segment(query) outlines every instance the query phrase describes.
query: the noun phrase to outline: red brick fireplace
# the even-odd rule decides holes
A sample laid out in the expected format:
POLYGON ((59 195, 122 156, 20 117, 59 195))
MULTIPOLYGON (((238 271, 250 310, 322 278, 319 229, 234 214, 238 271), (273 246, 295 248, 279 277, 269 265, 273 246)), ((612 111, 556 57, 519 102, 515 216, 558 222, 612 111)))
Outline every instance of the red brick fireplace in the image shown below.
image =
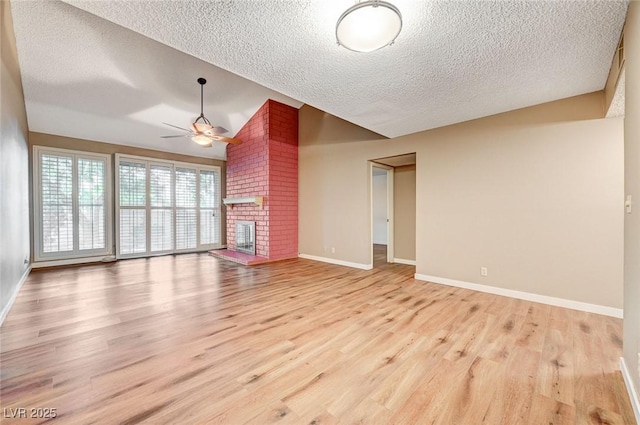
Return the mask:
POLYGON ((226 189, 227 217, 226 221, 227 239, 227 250, 211 251, 215 256, 246 264, 253 264, 298 257, 298 110, 294 108, 269 99, 234 137, 243 141, 240 145, 228 145, 227 150, 226 189), (255 223, 255 256, 236 252, 236 225, 237 221, 255 223))

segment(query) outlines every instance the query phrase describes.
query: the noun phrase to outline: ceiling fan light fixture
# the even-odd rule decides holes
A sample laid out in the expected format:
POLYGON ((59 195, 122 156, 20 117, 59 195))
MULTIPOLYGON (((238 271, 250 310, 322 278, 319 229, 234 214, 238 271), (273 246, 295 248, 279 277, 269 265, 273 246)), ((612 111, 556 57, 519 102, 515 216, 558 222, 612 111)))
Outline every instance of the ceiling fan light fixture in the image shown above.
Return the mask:
POLYGON ((201 108, 200 114, 191 125, 189 129, 166 123, 162 123, 167 125, 187 132, 187 134, 174 136, 160 136, 163 138, 188 137, 194 142, 204 147, 212 147, 214 141, 219 141, 234 144, 242 144, 241 140, 223 136, 221 134, 227 133, 228 130, 220 126, 213 126, 203 113, 203 87, 206 83, 206 79, 201 77, 196 80, 200 84, 201 90, 200 104, 201 108))
POLYGON ((198 133, 199 132, 201 133, 212 130, 213 126, 211 124, 203 122, 197 122, 197 121, 193 123, 198 133))
POLYGON ((212 142, 211 138, 205 135, 199 134, 192 137, 191 140, 196 143, 200 145, 205 146, 210 145, 212 142))
POLYGON ((338 44, 350 50, 360 52, 371 52, 392 44, 399 34, 402 28, 402 18, 399 9, 392 4, 382 0, 369 0, 355 4, 344 12, 337 21, 336 28, 336 37, 338 44))

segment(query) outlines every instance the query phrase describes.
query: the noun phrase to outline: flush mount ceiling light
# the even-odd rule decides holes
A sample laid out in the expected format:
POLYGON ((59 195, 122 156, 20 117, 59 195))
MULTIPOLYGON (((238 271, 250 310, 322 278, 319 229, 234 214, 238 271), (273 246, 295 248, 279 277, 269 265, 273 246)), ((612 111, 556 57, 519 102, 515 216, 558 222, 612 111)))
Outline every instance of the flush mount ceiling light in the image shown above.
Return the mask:
POLYGON ((370 0, 357 3, 345 11, 338 20, 336 26, 336 36, 338 44, 350 50, 360 52, 371 52, 392 44, 401 31, 402 25, 402 18, 399 9, 390 3, 377 0, 370 0))

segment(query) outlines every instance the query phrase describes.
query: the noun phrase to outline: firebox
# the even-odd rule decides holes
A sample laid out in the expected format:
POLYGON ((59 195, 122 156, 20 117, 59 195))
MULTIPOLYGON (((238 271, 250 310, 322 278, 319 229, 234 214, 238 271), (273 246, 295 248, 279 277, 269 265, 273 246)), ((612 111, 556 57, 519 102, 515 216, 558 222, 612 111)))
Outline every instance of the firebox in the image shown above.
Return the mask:
POLYGON ((236 251, 252 255, 255 255, 256 251, 255 234, 255 222, 245 221, 236 221, 236 230, 235 234, 236 242, 236 251))

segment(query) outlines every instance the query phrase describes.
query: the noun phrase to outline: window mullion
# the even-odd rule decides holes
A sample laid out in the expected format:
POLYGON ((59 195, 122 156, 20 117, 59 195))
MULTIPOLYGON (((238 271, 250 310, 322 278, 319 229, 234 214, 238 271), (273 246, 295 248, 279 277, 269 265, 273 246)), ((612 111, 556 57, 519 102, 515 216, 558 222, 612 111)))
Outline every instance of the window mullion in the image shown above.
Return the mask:
POLYGON ((72 167, 72 204, 73 236, 73 253, 78 255, 79 251, 79 215, 78 208, 79 210, 78 189, 78 156, 73 154, 72 167))
POLYGON ((173 252, 177 251, 178 242, 177 237, 178 233, 177 228, 177 196, 176 189, 177 191, 176 178, 176 169, 175 164, 172 168, 171 181, 172 189, 171 194, 172 192, 172 202, 171 202, 173 213, 173 252))
POLYGON ((200 208, 200 170, 199 167, 196 171, 196 200, 195 204, 196 224, 196 247, 198 250, 201 246, 201 230, 200 223, 201 219, 200 208))
POLYGON ((145 203, 146 215, 146 250, 145 254, 149 255, 151 252, 151 189, 151 171, 151 165, 148 160, 146 163, 146 199, 145 203))

